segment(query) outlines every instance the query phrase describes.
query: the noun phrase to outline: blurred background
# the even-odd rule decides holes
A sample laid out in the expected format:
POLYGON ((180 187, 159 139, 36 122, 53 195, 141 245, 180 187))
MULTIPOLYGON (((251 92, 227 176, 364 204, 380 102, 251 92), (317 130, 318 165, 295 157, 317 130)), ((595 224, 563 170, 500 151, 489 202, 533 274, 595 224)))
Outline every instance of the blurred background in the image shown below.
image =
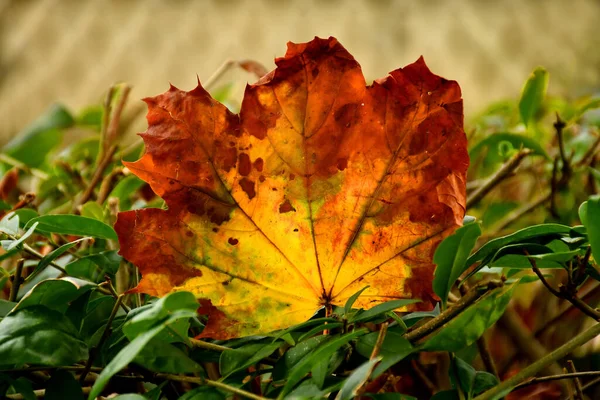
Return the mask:
MULTIPOLYGON (((467 117, 493 100, 518 96, 523 83, 534 67, 544 65, 551 75, 550 92, 563 96, 578 96, 595 92, 600 86, 600 36, 596 33, 600 16, 600 2, 596 0, 547 1, 521 0, 490 1, 470 0, 443 1, 373 0, 206 0, 148 1, 64 0, 0 0, 0 144, 4 143, 55 102, 61 102, 75 112, 87 105, 100 103, 108 87, 118 80, 133 85, 129 106, 142 108, 136 115, 135 129, 144 131, 143 104, 138 99, 164 92, 170 82, 187 91, 196 85, 196 74, 204 82, 228 59, 255 59, 272 70, 274 57, 284 55, 287 41, 304 42, 316 37, 336 36, 361 64, 368 81, 384 76, 387 72, 412 62, 422 54, 433 72, 459 82, 463 90, 467 117)), ((233 72, 221 79, 236 82, 240 100, 244 83, 256 80, 251 74, 233 72)))

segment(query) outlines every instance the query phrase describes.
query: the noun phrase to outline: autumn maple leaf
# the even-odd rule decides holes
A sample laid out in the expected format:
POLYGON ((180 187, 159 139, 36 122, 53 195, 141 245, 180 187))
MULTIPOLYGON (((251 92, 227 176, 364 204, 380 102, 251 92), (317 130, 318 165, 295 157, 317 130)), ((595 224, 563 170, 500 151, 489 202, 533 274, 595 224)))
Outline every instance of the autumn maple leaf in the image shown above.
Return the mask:
POLYGON ((187 93, 172 86, 168 92, 147 100, 149 129, 142 135, 147 151, 139 161, 125 164, 133 173, 149 183, 154 191, 165 200, 169 210, 145 209, 120 213, 116 225, 121 247, 120 254, 138 266, 144 278, 134 290, 159 297, 173 291, 186 290, 195 293, 210 319, 201 336, 223 339, 268 332, 308 320, 321 306, 343 305, 350 296, 368 285, 354 306, 368 308, 390 299, 419 298, 421 308, 429 308, 435 300, 431 285, 433 272, 432 255, 438 243, 462 223, 465 209, 465 178, 468 162, 459 85, 430 73, 422 58, 367 87, 360 66, 335 38, 315 39, 307 44, 289 44, 285 57, 276 59, 277 68, 246 89, 239 116, 230 112, 199 86, 187 93))

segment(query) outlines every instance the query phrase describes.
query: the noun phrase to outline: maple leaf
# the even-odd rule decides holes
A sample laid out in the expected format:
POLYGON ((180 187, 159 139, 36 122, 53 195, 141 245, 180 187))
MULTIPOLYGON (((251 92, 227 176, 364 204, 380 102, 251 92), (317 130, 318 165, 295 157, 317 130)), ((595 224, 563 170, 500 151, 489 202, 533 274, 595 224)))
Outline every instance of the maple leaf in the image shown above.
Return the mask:
POLYGON ((301 44, 289 43, 285 57, 274 60, 278 68, 246 88, 239 116, 210 97, 200 84, 189 93, 173 87, 164 94, 145 100, 148 105, 148 130, 142 134, 147 151, 139 161, 125 164, 132 172, 150 184, 155 193, 165 200, 169 210, 145 209, 120 213, 115 228, 120 238, 120 254, 137 265, 144 277, 134 291, 160 296, 179 289, 194 292, 210 320, 201 336, 223 339, 268 332, 308 320, 321 306, 343 305, 350 296, 368 285, 354 306, 368 308, 390 299, 419 298, 421 308, 429 308, 436 299, 431 286, 433 272, 432 255, 438 243, 462 223, 465 210, 465 178, 468 162, 459 85, 430 73, 422 58, 367 87, 360 66, 335 38, 317 39, 301 44))

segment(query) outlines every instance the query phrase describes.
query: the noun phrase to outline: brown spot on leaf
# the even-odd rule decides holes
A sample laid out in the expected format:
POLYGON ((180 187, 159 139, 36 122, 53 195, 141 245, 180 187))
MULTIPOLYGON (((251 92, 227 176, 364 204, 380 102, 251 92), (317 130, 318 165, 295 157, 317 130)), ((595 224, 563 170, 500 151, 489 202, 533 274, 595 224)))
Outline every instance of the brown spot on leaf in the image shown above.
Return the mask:
POLYGON ((346 169, 348 165, 348 161, 347 158, 339 158, 337 162, 337 166, 338 170, 342 171, 346 169))
POLYGON ((294 180, 296 176, 294 175, 296 174, 291 173, 289 177, 289 180, 292 181, 294 180))
POLYGON ((240 180, 239 184, 242 189, 248 196, 250 200, 254 198, 256 195, 255 186, 255 182, 244 177, 240 180))
POLYGON ((292 205, 289 200, 290 199, 285 199, 285 200, 279 207, 279 213, 295 212, 296 210, 292 205))
POLYGON ((241 153, 239 156, 238 161, 239 161, 238 168, 238 172, 243 176, 247 176, 250 174, 251 170, 251 164, 250 160, 249 155, 245 153, 241 153))
POLYGON ((259 178, 259 182, 261 182, 261 183, 265 181, 266 179, 264 175, 260 175, 259 178))
POLYGON ((261 172, 263 171, 264 163, 263 159, 259 157, 259 158, 256 159, 253 164, 254 168, 259 172, 261 172))
POLYGON ((228 242, 229 244, 234 246, 238 244, 239 243, 238 239, 230 237, 228 240, 228 242))

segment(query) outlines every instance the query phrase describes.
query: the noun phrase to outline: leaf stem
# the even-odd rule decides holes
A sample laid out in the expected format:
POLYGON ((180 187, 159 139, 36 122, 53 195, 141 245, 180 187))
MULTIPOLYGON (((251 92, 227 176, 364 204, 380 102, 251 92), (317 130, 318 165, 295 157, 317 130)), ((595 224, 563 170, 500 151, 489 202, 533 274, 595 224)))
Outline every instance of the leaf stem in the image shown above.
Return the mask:
POLYGON ((205 349, 220 352, 222 352, 227 350, 231 350, 231 348, 215 344, 192 338, 190 338, 190 342, 193 346, 205 349))
POLYGON ((110 315, 103 333, 96 346, 91 352, 84 369, 81 375, 79 380, 82 385, 85 381, 85 379, 90 370, 97 355, 101 351, 102 346, 109 336, 112 330, 111 326, 114 319, 122 302, 124 295, 119 295, 116 300, 115 304, 110 315))
POLYGON ((600 334, 600 322, 576 336, 569 341, 545 356, 517 373, 508 379, 502 382, 498 385, 478 396, 473 400, 490 400, 496 398, 496 396, 502 393, 506 394, 506 392, 526 379, 533 376, 543 369, 566 356, 574 350, 584 344, 593 339, 600 334))
POLYGON ((222 382, 206 379, 199 377, 191 377, 180 375, 160 373, 155 375, 155 377, 169 380, 174 381, 182 382, 195 383, 199 385, 205 385, 210 386, 230 392, 236 394, 245 398, 256 400, 266 400, 267 398, 253 394, 253 393, 231 386, 222 382))
POLYGON ((372 360, 376 358, 379 354, 382 345, 386 335, 388 326, 389 325, 387 322, 382 324, 379 333, 377 340, 370 356, 370 360, 372 360))
POLYGON ((16 302, 18 294, 19 289, 22 282, 22 271, 24 264, 25 259, 20 258, 17 262, 16 268, 12 278, 12 283, 9 297, 9 301, 16 302))
MULTIPOLYGON (((517 385, 513 390, 514 391, 532 385, 545 382, 567 379, 570 379, 586 377, 595 377, 600 376, 600 371, 585 371, 583 372, 574 372, 564 374, 560 374, 552 375, 541 377, 535 377, 531 379, 517 385)), ((586 390, 585 386, 582 386, 582 390, 586 390)))
POLYGON ((486 283, 477 285, 472 288, 451 307, 448 308, 437 316, 415 329, 409 331, 403 335, 405 339, 414 342, 425 337, 439 328, 451 320, 489 291, 503 286, 503 281, 494 280, 486 283))
MULTIPOLYGON (((582 385, 580 380, 578 376, 574 376, 572 380, 573 380, 576 391, 575 396, 574 395, 575 400, 584 400, 582 385)), ((567 363, 567 368, 570 372, 572 374, 576 374, 577 372, 575 368, 574 364, 572 360, 568 360, 567 363)))

